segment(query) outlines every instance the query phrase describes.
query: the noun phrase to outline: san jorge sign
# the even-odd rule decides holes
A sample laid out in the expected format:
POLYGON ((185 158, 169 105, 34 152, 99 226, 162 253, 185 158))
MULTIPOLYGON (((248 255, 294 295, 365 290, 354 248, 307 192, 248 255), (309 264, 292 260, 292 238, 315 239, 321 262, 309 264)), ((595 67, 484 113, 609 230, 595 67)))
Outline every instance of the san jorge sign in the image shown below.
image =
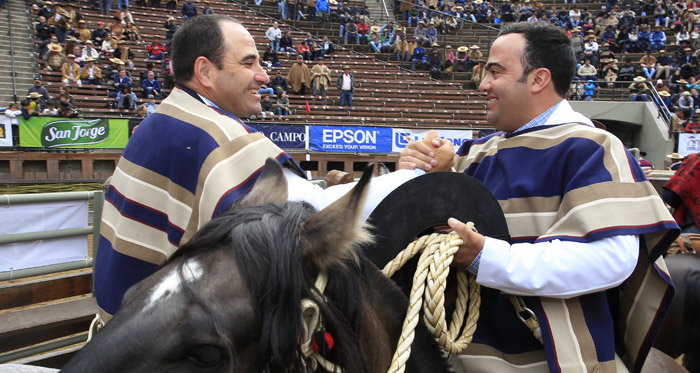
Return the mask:
POLYGON ((87 120, 41 117, 33 117, 28 120, 20 119, 20 145, 26 147, 59 148, 124 148, 128 140, 128 121, 124 119, 99 119, 87 120))

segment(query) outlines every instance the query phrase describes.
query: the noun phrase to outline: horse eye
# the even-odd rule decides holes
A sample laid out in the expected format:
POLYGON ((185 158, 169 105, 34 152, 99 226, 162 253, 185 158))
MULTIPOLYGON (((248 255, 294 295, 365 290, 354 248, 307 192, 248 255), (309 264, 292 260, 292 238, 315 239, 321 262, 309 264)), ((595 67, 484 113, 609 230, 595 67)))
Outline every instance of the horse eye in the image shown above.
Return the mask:
POLYGON ((217 364, 221 361, 222 355, 222 350, 218 346, 210 345, 200 345, 190 350, 187 356, 187 359, 194 364, 204 367, 211 367, 217 364))

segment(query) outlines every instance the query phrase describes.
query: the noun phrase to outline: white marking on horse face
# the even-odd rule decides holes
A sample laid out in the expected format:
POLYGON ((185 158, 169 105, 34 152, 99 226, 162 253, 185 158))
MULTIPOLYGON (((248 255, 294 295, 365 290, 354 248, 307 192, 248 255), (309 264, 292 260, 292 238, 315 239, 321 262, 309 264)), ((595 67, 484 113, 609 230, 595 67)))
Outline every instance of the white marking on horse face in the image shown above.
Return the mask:
POLYGON ((151 308, 160 300, 168 297, 180 291, 181 291, 181 279, 190 283, 199 279, 203 273, 203 268, 199 262, 193 259, 191 259, 183 264, 181 276, 177 273, 179 272, 177 267, 172 268, 169 273, 165 275, 157 285, 153 289, 150 295, 149 301, 144 310, 147 310, 151 308))

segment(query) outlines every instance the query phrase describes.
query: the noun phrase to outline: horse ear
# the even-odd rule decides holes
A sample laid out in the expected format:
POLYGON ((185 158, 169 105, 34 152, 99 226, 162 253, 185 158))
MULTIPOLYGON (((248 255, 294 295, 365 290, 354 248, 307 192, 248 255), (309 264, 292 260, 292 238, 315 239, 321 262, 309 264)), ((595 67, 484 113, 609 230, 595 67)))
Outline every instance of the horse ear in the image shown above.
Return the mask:
POLYGON ((359 219, 367 192, 368 186, 373 174, 374 164, 370 164, 366 167, 360 180, 354 188, 344 196, 332 204, 311 217, 300 226, 300 242, 305 260, 310 260, 320 269, 325 269, 332 266, 338 265, 342 266, 344 261, 349 258, 356 258, 354 244, 370 242, 372 237, 361 225, 359 219))
POLYGON ((264 168, 261 174, 255 184, 250 191, 235 204, 233 208, 241 208, 261 205, 271 203, 283 204, 287 202, 288 192, 286 179, 283 172, 282 166, 274 158, 268 158, 265 163, 264 168))

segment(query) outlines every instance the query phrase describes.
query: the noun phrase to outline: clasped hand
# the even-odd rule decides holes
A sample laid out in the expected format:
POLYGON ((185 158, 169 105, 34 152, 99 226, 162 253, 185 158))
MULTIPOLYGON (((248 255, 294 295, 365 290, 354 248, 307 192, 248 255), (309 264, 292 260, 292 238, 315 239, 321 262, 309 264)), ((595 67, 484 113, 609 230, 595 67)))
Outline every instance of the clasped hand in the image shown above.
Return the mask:
MULTIPOLYGON (((441 139, 436 131, 430 130, 424 140, 410 142, 400 154, 399 163, 399 169, 413 169, 420 168, 428 172, 439 171, 450 171, 454 165, 454 157, 455 153, 453 145, 451 141, 441 139)), ((474 231, 464 223, 454 218, 450 218, 447 223, 449 227, 457 233, 464 242, 460 247, 453 259, 452 266, 463 269, 470 265, 483 248, 485 241, 485 237, 474 231)))

